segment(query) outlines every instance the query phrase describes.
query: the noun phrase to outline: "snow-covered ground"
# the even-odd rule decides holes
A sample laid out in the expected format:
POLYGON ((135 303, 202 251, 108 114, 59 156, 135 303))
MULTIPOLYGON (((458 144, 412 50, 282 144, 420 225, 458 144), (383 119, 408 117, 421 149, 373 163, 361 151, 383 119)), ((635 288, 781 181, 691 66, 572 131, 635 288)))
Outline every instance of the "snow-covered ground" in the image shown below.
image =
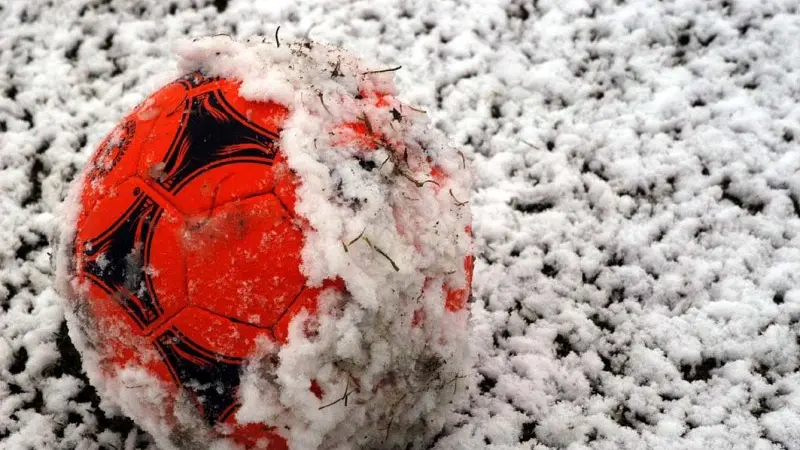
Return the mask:
POLYGON ((427 111, 431 118, 474 163, 477 177, 472 199, 477 259, 471 313, 482 354, 475 369, 482 377, 466 409, 455 411, 433 449, 680 448, 800 449, 800 47, 800 7, 796 0, 574 0, 397 2, 386 0, 347 2, 133 0, 13 1, 0 4, 0 449, 153 448, 149 437, 103 404, 81 374, 79 357, 66 335, 61 304, 53 290, 48 237, 55 225, 53 211, 103 135, 127 112, 175 73, 174 41, 223 32, 238 37, 273 35, 277 26, 285 39, 305 37, 337 45, 390 66, 403 65, 395 74, 402 100, 427 111))

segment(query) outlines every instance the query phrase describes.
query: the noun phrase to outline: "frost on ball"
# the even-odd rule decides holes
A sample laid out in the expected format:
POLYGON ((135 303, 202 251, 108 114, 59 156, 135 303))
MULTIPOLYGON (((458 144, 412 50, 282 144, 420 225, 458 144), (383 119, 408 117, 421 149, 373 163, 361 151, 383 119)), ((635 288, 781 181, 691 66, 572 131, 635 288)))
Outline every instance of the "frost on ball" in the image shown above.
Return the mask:
POLYGON ((82 354, 87 374, 100 393, 152 434, 163 449, 207 446, 261 448, 332 448, 379 445, 383 448, 421 447, 435 435, 472 380, 466 307, 472 275, 469 197, 471 178, 465 157, 429 126, 425 114, 396 100, 391 73, 383 73, 339 49, 311 42, 277 45, 260 41, 237 42, 220 36, 178 46, 182 77, 150 96, 103 140, 67 200, 57 259, 57 285, 67 301, 70 335, 82 354))

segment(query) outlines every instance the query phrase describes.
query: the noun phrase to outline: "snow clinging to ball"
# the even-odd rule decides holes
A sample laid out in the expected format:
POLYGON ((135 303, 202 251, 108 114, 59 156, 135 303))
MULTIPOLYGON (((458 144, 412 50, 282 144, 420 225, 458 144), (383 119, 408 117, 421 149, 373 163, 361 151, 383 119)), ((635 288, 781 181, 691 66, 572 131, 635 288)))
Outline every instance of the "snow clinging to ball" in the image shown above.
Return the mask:
POLYGON ((474 381, 467 308, 472 274, 471 216, 469 206, 471 174, 467 158, 430 125, 425 112, 397 100, 391 67, 365 63, 343 50, 315 42, 237 41, 221 36, 178 44, 180 77, 145 100, 111 131, 79 178, 65 204, 57 255, 57 286, 66 300, 70 336, 81 352, 85 371, 109 407, 118 407, 153 435, 163 449, 210 448, 423 448, 440 431, 449 412, 465 399, 463 394, 474 381))

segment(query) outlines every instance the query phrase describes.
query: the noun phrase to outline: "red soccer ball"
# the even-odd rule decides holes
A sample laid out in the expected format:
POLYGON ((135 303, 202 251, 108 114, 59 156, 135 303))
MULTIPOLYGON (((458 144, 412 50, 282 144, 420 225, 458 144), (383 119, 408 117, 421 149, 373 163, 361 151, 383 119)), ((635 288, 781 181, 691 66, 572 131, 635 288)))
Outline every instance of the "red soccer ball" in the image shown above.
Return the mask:
MULTIPOLYGON (((284 439, 269 426, 240 425, 235 418, 241 370, 260 337, 285 344, 289 321, 303 309, 314 314, 318 295, 324 288, 345 289, 340 280, 328 280, 322 287, 308 288, 301 267, 304 221, 294 214, 296 177, 287 165, 279 145, 282 124, 289 112, 281 104, 249 101, 239 96, 239 82, 191 73, 156 92, 125 118, 100 144, 84 175, 69 266, 70 277, 82 288, 68 296, 88 329, 82 330, 98 354, 100 371, 109 374, 128 365, 143 367, 176 395, 187 397, 208 427, 248 447, 287 448, 284 439)), ((468 292, 462 290, 447 293, 447 309, 463 309, 468 292)), ((163 404, 167 417, 174 404, 168 400, 163 404)), ((466 262, 471 277, 471 257, 466 262)))

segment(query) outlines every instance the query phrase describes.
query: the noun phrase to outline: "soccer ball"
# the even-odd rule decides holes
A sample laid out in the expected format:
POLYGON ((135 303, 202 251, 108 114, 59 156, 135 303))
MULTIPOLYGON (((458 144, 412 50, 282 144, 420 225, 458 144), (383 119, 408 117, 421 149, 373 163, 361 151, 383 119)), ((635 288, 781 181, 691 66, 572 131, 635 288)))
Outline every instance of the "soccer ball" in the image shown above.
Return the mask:
MULTIPOLYGON (((193 446, 189 423, 198 422, 213 434, 229 438, 249 448, 287 448, 282 432, 269 424, 239 423, 235 416, 241 405, 239 393, 242 373, 261 341, 286 344, 292 320, 299 314, 315 314, 322 292, 345 292, 345 282, 334 277, 310 287, 302 271, 302 251, 309 224, 295 210, 298 180, 280 147, 282 128, 289 112, 286 106, 272 101, 253 101, 241 97, 239 81, 204 75, 197 70, 155 92, 120 123, 98 147, 83 175, 72 237, 67 243, 67 294, 80 331, 72 334, 96 357, 92 364, 101 372, 89 377, 102 388, 104 380, 124 368, 134 368, 167 388, 161 411, 125 410, 148 429, 149 413, 169 418, 176 424, 169 438, 177 446, 193 446), (185 419, 186 405, 197 417, 185 419)), ((463 310, 469 294, 467 286, 445 291, 447 311, 463 310)), ((369 124, 355 123, 349 127, 357 137, 367 136, 369 124)), ((138 385, 131 381, 114 392, 137 396, 138 385)), ((312 379, 307 389, 320 399, 324 392, 312 379)), ((466 277, 471 278, 472 258, 464 259, 466 277)), ((413 318, 413 327, 423 318, 413 318)))

